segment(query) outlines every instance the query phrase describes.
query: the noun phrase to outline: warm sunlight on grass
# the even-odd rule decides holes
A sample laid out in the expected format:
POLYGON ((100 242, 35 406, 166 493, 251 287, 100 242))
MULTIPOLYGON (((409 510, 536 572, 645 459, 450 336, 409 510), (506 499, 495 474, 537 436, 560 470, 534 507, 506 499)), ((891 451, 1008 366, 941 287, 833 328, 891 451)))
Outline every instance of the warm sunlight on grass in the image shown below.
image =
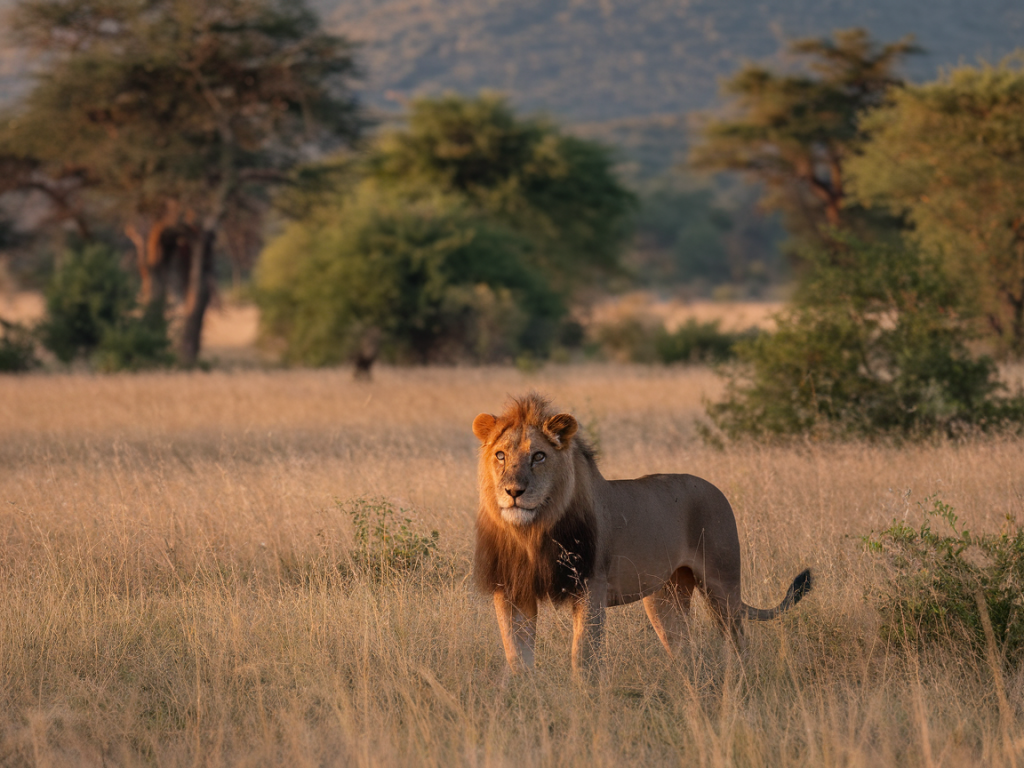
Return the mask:
POLYGON ((1020 514, 1024 492, 1024 443, 1008 439, 906 446, 855 444, 713 450, 699 441, 692 422, 721 385, 705 368, 549 367, 533 375, 506 368, 380 369, 370 385, 353 382, 348 371, 170 373, 129 376, 43 375, 0 379, 0 765, 549 765, 840 766, 1013 765, 1023 759, 1019 728, 1024 676, 999 672, 1009 704, 1002 714, 991 667, 952 646, 919 654, 884 643, 868 590, 884 585, 884 574, 858 538, 896 518, 921 521, 917 502, 937 492, 976 531, 997 531, 1006 514, 1020 514), (816 590, 781 621, 749 627, 750 651, 742 664, 730 657, 703 610, 695 615, 690 650, 674 662, 666 658, 639 605, 611 610, 603 683, 578 689, 569 676, 569 616, 542 611, 536 676, 502 685, 504 663, 490 601, 474 593, 468 578, 476 495, 473 417, 532 387, 575 412, 600 447, 603 473, 612 478, 664 471, 692 472, 719 484, 735 507, 743 546, 746 601, 774 605, 800 567, 815 569, 816 590), (420 571, 375 579, 351 565, 352 522, 335 501, 381 495, 410 516, 419 531, 439 530, 439 553, 420 571))

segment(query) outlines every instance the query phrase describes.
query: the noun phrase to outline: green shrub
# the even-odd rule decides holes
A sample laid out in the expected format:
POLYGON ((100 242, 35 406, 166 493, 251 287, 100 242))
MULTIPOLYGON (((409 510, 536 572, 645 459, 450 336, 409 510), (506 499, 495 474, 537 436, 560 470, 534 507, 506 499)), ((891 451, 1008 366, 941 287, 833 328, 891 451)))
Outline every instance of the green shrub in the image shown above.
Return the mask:
POLYGON ((101 244, 88 244, 78 249, 65 252, 46 291, 46 318, 40 326, 41 342, 63 362, 70 362, 77 357, 91 355, 99 345, 106 330, 114 325, 134 307, 134 295, 128 277, 119 265, 117 255, 109 248, 101 244))
POLYGON ((656 360, 655 339, 657 331, 653 324, 643 322, 636 318, 627 318, 617 322, 602 324, 594 329, 593 336, 597 353, 603 357, 622 362, 652 363, 656 360))
POLYGON ((777 318, 777 330, 737 345, 740 365, 731 372, 724 401, 707 407, 712 420, 726 435, 766 437, 809 433, 829 436, 890 434, 917 437, 938 433, 954 435, 968 429, 1012 426, 1019 429, 1024 420, 1024 395, 1004 396, 996 365, 989 357, 972 355, 967 343, 973 338, 971 323, 958 312, 956 287, 946 278, 939 263, 912 250, 849 242, 843 249, 813 257, 811 270, 793 308, 777 318))
POLYGON ((722 332, 717 321, 701 323, 692 318, 674 332, 669 332, 660 324, 646 323, 636 318, 628 318, 619 322, 602 324, 595 330, 595 341, 604 355, 616 360, 643 363, 719 363, 735 357, 735 345, 741 340, 751 338, 753 332, 736 333, 722 332))
POLYGON ((254 279, 264 336, 284 342, 286 361, 311 365, 337 364, 353 357, 368 333, 379 336, 381 356, 399 362, 510 361, 523 351, 544 358, 559 329, 565 307, 542 275, 525 260, 530 244, 511 230, 472 210, 455 198, 439 196, 408 197, 393 191, 384 193, 365 181, 354 195, 291 226, 264 250, 254 279))
POLYGON ((36 345, 32 332, 20 324, 10 322, 0 319, 0 372, 21 372, 29 370, 38 365, 38 361, 35 354, 36 345))
POLYGON ((361 498, 335 503, 351 517, 354 531, 354 544, 351 556, 353 564, 358 570, 375 577, 381 577, 398 573, 406 573, 420 569, 436 554, 439 535, 434 529, 427 536, 414 529, 415 524, 405 509, 395 509, 390 502, 382 498, 361 498))
POLYGON ((655 337, 655 346, 657 357, 661 362, 668 364, 679 362, 688 363, 720 363, 734 358, 737 343, 743 340, 749 340, 757 336, 758 331, 754 329, 743 332, 721 332, 719 320, 702 323, 692 318, 672 333, 661 327, 655 337))
POLYGON ((892 570, 891 580, 875 598, 882 612, 886 636, 920 646, 935 642, 966 639, 977 654, 985 655, 987 643, 981 602, 990 620, 998 650, 1011 664, 1018 664, 1024 657, 1024 531, 1009 515, 1001 534, 974 535, 962 525, 952 507, 934 496, 928 499, 932 506, 919 504, 925 516, 919 529, 898 520, 877 535, 863 537, 868 550, 885 558, 892 570))
POLYGON ((106 328, 91 359, 94 367, 101 372, 130 371, 172 365, 175 360, 168 335, 168 326, 162 305, 151 304, 141 316, 130 315, 122 316, 117 323, 106 328))
POLYGON ((38 329, 42 343, 63 362, 68 363, 78 358, 89 359, 98 370, 109 371, 167 365, 173 362, 162 307, 155 306, 140 314, 135 298, 135 291, 128 276, 120 266, 118 256, 107 245, 92 243, 66 253, 46 291, 46 317, 38 329))

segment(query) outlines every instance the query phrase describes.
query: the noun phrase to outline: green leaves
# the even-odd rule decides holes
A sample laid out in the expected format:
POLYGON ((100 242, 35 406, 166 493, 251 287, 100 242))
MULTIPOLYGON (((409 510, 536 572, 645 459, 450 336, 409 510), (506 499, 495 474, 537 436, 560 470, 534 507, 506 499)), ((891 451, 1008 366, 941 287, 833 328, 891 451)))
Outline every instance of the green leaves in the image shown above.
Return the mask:
POLYGON ((97 370, 110 371, 169 365, 173 362, 162 305, 154 305, 141 312, 136 305, 135 294, 126 274, 120 267, 118 258, 106 245, 92 244, 68 252, 64 255, 46 292, 46 318, 38 329, 41 342, 63 362, 68 363, 78 358, 88 359, 97 370))
POLYGON ((1006 61, 1002 66, 959 67, 933 83, 894 91, 890 103, 864 119, 863 126, 869 137, 860 156, 849 162, 852 193, 861 204, 882 207, 896 215, 905 216, 910 225, 909 240, 941 260, 958 285, 963 309, 984 318, 983 329, 998 341, 999 351, 1024 356, 1024 218, 1020 213, 1024 206, 1024 72, 1020 62, 1006 61))
POLYGON ((784 211, 789 229, 805 242, 828 241, 831 227, 852 224, 858 213, 847 206, 843 164, 855 154, 863 137, 858 121, 862 113, 879 105, 890 87, 901 82, 895 71, 902 58, 918 50, 909 38, 880 46, 871 41, 864 29, 837 31, 833 40, 800 40, 789 45, 792 53, 809 58, 809 74, 778 74, 757 66, 748 66, 725 84, 724 91, 735 98, 741 115, 733 119, 715 120, 706 125, 703 142, 694 148, 690 160, 696 167, 716 171, 726 170, 743 171, 766 186, 765 205, 784 211))
POLYGON ((411 518, 400 516, 408 514, 408 510, 396 508, 384 498, 365 498, 361 497, 347 502, 336 502, 337 506, 347 513, 352 520, 354 545, 351 554, 353 565, 365 573, 378 579, 414 571, 426 565, 437 552, 439 533, 433 529, 428 535, 417 532, 415 523, 411 518))
POLYGON ((350 359, 375 338, 385 359, 414 362, 468 360, 491 362, 548 355, 573 290, 616 268, 633 196, 615 179, 607 152, 595 144, 563 135, 542 121, 518 119, 501 99, 487 96, 466 100, 455 96, 415 102, 406 128, 382 135, 362 167, 350 166, 349 193, 321 195, 317 200, 291 194, 284 203, 299 218, 263 252, 256 279, 265 335, 284 341, 286 360, 321 365, 350 359))
POLYGON ((1024 532, 1010 516, 1001 534, 972 534, 961 522, 953 507, 934 495, 918 505, 925 515, 919 529, 897 520, 877 534, 862 537, 868 551, 884 557, 890 568, 890 577, 885 587, 873 595, 883 614, 885 633, 890 637, 917 645, 946 641, 966 640, 980 657, 987 652, 982 609, 988 613, 1000 653, 1016 666, 1024 656, 1024 613, 1021 609, 1021 590, 1024 585, 1024 532))
POLYGON ((491 361, 513 357, 522 349, 544 354, 564 309, 560 299, 528 261, 529 241, 477 212, 456 197, 439 195, 410 199, 368 181, 308 219, 294 223, 263 252, 254 280, 265 335, 285 341, 287 360, 317 365, 341 362, 354 355, 369 333, 380 333, 381 352, 389 359, 410 362, 468 360, 491 361))
POLYGON ((613 175, 611 153, 599 144, 563 134, 556 126, 540 120, 517 118, 503 99, 485 94, 472 100, 454 96, 414 101, 406 128, 385 135, 370 155, 370 174, 384 185, 411 192, 426 189, 464 197, 471 205, 534 241, 529 258, 535 267, 542 269, 560 292, 565 292, 603 272, 617 269, 619 251, 628 233, 627 218, 636 202, 631 193, 613 175))
POLYGON ((953 435, 967 429, 1019 428, 1024 421, 1024 395, 1004 397, 995 364, 988 357, 972 355, 967 343, 974 337, 969 324, 955 311, 956 287, 937 260, 914 249, 883 245, 866 245, 848 237, 834 250, 808 253, 809 271, 792 309, 778 317, 777 331, 736 347, 742 365, 732 371, 725 399, 707 408, 714 423, 730 436, 776 437, 785 435, 860 436, 891 434, 913 438, 938 433, 953 435))

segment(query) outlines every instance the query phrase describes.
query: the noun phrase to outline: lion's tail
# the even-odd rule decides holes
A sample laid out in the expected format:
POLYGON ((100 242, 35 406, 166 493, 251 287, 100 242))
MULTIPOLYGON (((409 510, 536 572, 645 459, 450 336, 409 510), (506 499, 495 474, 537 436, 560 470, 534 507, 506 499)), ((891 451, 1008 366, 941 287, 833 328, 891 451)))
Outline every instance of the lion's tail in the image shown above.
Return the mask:
POLYGON ((781 603, 774 608, 768 609, 755 608, 744 603, 745 616, 748 620, 765 621, 773 619, 783 612, 797 604, 812 587, 811 571, 807 569, 797 575, 781 603))

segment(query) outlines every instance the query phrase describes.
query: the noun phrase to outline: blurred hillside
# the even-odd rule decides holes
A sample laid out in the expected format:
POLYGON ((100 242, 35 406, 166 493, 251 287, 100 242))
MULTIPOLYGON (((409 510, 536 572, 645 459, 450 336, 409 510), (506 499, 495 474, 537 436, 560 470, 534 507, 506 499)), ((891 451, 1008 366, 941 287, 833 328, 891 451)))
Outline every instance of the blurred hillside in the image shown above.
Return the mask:
POLYGON ((684 146, 688 113, 717 106, 718 79, 735 71, 746 60, 776 60, 785 39, 829 34, 840 27, 863 26, 883 42, 912 33, 927 52, 910 63, 907 74, 914 80, 932 79, 942 66, 999 59, 1024 41, 1024 5, 1017 0, 930 0, 790 0, 772 3, 750 0, 416 0, 317 0, 315 4, 331 29, 363 42, 361 58, 367 74, 365 100, 372 106, 392 113, 400 109, 402 99, 452 90, 467 94, 486 88, 507 92, 519 108, 546 112, 577 127, 578 132, 621 146, 643 176, 661 171, 684 146))
MULTIPOLYGON (((663 171, 684 147, 689 113, 717 106, 718 79, 735 71, 747 59, 785 64, 777 58, 784 39, 825 35, 840 27, 865 26, 877 40, 892 40, 912 32, 927 52, 910 63, 908 74, 914 80, 932 79, 941 67, 983 58, 996 61, 1024 41, 1024 6, 1017 0, 931 0, 790 0, 773 3, 748 0, 388 0, 312 0, 330 29, 362 43, 360 57, 366 75, 364 101, 384 115, 399 113, 403 101, 416 95, 436 95, 450 89, 467 95, 484 88, 505 91, 520 109, 545 112, 574 125, 579 133, 620 146, 640 177, 663 171)), ((0 104, 24 90, 26 61, 8 37, 0 50, 0 104)), ((13 6, 13 0, 0 0, 0 10, 13 6)))

